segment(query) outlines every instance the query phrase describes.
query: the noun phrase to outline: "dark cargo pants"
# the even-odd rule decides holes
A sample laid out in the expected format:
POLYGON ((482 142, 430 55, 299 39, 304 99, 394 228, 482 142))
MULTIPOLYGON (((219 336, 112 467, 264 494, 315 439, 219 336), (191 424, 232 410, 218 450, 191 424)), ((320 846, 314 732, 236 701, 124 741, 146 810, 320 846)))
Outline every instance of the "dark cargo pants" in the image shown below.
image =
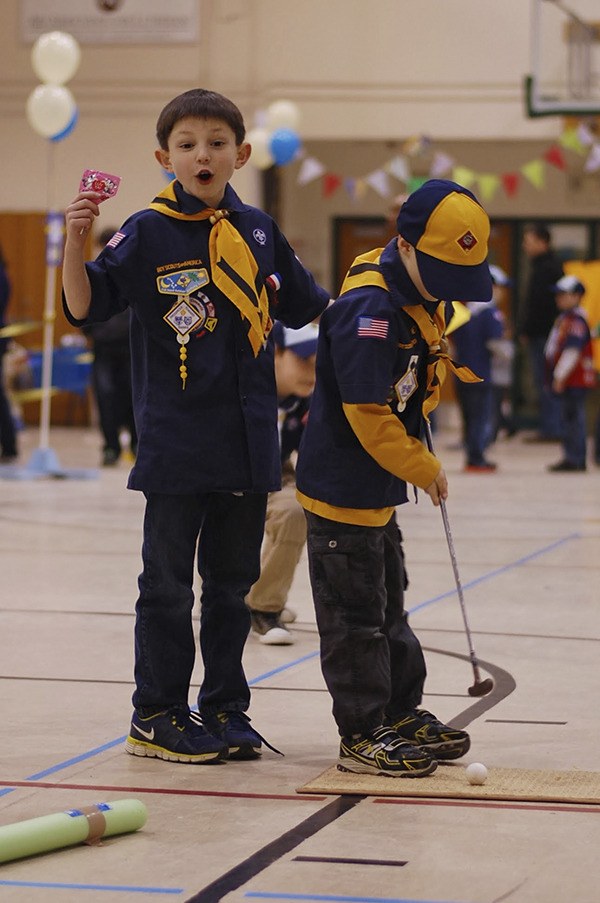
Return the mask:
POLYGON ((426 672, 425 661, 419 641, 410 627, 404 607, 404 590, 407 584, 401 536, 394 514, 385 527, 367 527, 335 522, 307 512, 309 570, 321 646, 321 665, 324 678, 333 700, 333 714, 342 736, 368 732, 381 724, 386 713, 392 715, 414 709, 421 701, 426 672))

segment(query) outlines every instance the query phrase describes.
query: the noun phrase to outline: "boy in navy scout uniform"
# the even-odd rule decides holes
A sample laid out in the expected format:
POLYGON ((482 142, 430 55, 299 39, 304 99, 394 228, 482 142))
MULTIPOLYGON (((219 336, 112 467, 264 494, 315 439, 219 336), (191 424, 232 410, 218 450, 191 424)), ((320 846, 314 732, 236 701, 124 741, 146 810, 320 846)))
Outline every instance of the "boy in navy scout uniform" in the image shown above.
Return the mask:
POLYGON ((297 465, 297 495, 307 514, 310 577, 321 643, 321 662, 341 740, 338 768, 397 777, 419 777, 432 773, 439 759, 455 759, 468 752, 469 734, 444 725, 430 713, 419 709, 427 670, 420 644, 408 624, 402 597, 407 584, 400 534, 393 509, 407 500, 407 482, 423 489, 437 506, 447 495, 447 480, 439 461, 420 441, 424 419, 437 403, 445 368, 468 380, 478 379, 466 368, 455 365, 446 354, 445 304, 437 299, 490 300, 493 288, 486 259, 490 220, 473 195, 457 183, 432 179, 412 194, 401 207, 397 221, 398 235, 386 246, 358 257, 347 274, 340 297, 321 317, 317 359, 317 380, 297 465))
POLYGON ((134 713, 125 749, 132 754, 193 763, 215 762, 224 758, 253 758, 260 754, 261 740, 246 717, 250 696, 241 658, 251 621, 244 599, 258 577, 267 495, 281 484, 272 342, 267 341, 274 316, 290 327, 301 327, 319 315, 330 299, 300 262, 271 217, 242 202, 228 183, 233 173, 248 161, 251 151, 240 112, 230 100, 216 93, 196 88, 175 98, 162 110, 157 123, 157 161, 176 178, 143 210, 130 216, 94 263, 84 264, 85 235, 99 212, 97 194, 81 191, 67 208, 63 280, 66 316, 76 326, 107 319, 122 310, 130 308, 134 407, 138 437, 137 457, 127 487, 144 492, 146 501, 139 595, 136 605, 134 713), (194 558, 202 579, 200 646, 205 671, 198 698, 199 717, 189 711, 188 697, 196 647, 192 624, 194 558))
POLYGON ((545 348, 545 356, 551 389, 560 399, 561 408, 563 459, 547 469, 552 472, 586 471, 586 420, 585 403, 587 392, 597 384, 593 358, 591 335, 585 311, 581 306, 581 300, 585 292, 585 286, 573 275, 564 275, 553 287, 556 294, 556 302, 560 312, 549 335, 545 348))

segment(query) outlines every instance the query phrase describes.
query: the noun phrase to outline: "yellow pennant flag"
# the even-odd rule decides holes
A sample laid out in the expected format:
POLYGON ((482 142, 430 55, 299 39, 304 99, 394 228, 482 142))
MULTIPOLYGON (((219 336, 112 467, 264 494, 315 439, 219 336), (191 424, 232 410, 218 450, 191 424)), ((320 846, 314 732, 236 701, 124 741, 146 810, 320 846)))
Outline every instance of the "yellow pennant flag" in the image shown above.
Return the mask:
POLYGON ((520 171, 535 188, 542 189, 545 183, 545 165, 543 160, 539 159, 535 159, 521 166, 520 171))
POLYGON ((476 178, 476 173, 472 170, 463 166, 457 166, 453 168, 452 175, 453 181, 468 188, 473 184, 476 178))
POLYGON ((580 136, 577 128, 567 128, 561 135, 559 139, 561 146, 583 156, 587 151, 587 149, 580 139, 580 136))
POLYGON ((479 191, 481 198, 484 202, 490 201, 496 193, 500 185, 500 179, 497 175, 488 173, 478 174, 477 180, 479 187, 479 191))

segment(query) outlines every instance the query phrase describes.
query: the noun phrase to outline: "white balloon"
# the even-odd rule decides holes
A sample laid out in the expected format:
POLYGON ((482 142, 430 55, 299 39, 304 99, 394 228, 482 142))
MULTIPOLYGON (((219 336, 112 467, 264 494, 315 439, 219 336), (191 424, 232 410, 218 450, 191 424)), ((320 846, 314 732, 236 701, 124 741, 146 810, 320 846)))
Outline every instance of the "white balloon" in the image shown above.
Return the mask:
POLYGON ((257 127, 249 131, 246 136, 246 140, 250 143, 252 150, 250 161, 259 169, 266 169, 275 164, 269 147, 270 137, 270 133, 264 128, 257 127))
POLYGON ((36 41, 32 49, 31 60, 34 71, 41 81, 47 84, 62 85, 71 79, 79 67, 81 56, 79 44, 70 34, 58 31, 42 34, 36 41))
POLYGON ((48 138, 58 134, 67 127, 72 120, 76 109, 75 99, 69 89, 63 86, 45 84, 37 86, 29 96, 26 105, 26 113, 29 124, 38 134, 48 138))
POLYGON ((267 109, 266 122, 267 127, 270 131, 274 131, 280 128, 288 128, 296 131, 300 121, 300 111, 296 104, 291 101, 285 100, 274 101, 267 109))

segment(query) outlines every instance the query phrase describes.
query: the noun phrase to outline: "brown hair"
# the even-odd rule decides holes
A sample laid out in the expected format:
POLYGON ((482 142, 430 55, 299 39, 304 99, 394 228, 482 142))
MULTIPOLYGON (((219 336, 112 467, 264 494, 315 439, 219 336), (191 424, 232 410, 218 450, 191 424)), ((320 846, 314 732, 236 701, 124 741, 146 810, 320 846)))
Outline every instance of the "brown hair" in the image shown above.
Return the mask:
POLYGON ((235 135, 237 146, 241 145, 244 141, 246 132, 242 114, 234 103, 221 94, 200 88, 196 88, 183 93, 171 100, 162 110, 157 121, 156 134, 160 147, 164 150, 168 150, 168 139, 176 123, 187 117, 220 119, 231 127, 235 135))

